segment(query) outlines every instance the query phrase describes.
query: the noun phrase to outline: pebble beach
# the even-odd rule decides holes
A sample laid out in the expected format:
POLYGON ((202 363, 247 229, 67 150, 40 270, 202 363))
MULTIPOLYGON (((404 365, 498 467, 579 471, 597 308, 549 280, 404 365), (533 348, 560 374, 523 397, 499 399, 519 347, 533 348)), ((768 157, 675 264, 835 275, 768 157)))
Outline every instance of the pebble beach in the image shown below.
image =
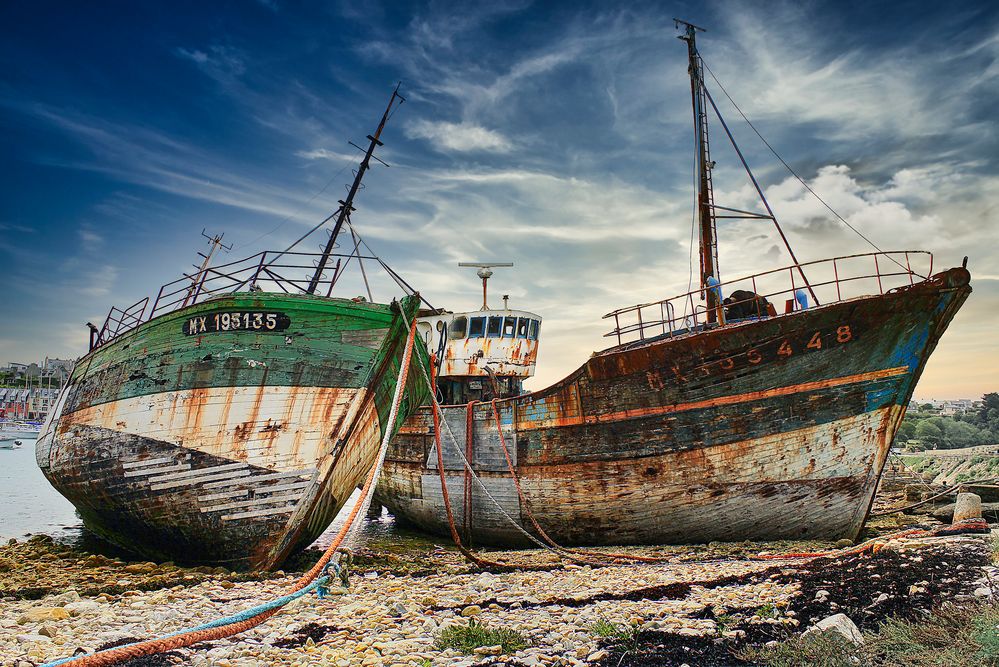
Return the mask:
MULTIPOLYGON (((597 631, 601 624, 661 635, 667 640, 655 664, 724 664, 695 659, 702 650, 714 655, 740 644, 795 633, 836 611, 846 612, 863 629, 889 614, 936 607, 946 601, 993 599, 999 574, 990 559, 990 535, 967 535, 945 538, 894 540, 875 554, 837 556, 833 545, 813 543, 749 543, 634 549, 632 553, 658 556, 664 561, 601 567, 561 563, 545 551, 490 552, 490 556, 522 565, 526 569, 495 573, 478 570, 448 548, 413 549, 404 555, 362 549, 354 560, 349 588, 335 587, 322 600, 312 593, 292 603, 267 622, 239 636, 131 661, 125 664, 242 667, 262 665, 312 666, 543 665, 620 665, 620 652, 597 631), (479 647, 469 654, 436 645, 442 632, 450 626, 467 626, 470 622, 517 631, 525 646, 509 652, 499 645, 479 647), (819 547, 830 550, 829 558, 764 559, 761 554, 791 554, 819 547)), ((184 568, 168 563, 133 562, 81 551, 41 535, 0 547, 0 593, 4 610, 0 623, 0 664, 30 667, 60 658, 161 635, 227 616, 286 594, 298 576, 290 570, 251 576, 206 567, 184 568)), ((300 558, 304 570, 316 552, 300 558)))

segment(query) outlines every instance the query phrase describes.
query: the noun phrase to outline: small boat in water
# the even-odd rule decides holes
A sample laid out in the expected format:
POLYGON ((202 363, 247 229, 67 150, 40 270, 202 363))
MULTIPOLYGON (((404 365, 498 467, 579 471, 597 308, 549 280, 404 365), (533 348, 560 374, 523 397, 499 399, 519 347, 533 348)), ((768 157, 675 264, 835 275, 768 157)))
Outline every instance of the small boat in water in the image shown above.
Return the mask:
MULTIPOLYGON (((816 538, 856 538, 865 521, 893 439, 925 364, 956 312, 971 293, 970 275, 964 265, 934 274, 931 254, 915 251, 873 252, 800 264, 788 245, 793 265, 734 280, 719 280, 715 226, 718 217, 745 217, 778 222, 757 185, 766 214, 735 210, 714 204, 707 126, 708 110, 715 107, 704 85, 703 64, 695 44, 695 26, 681 22, 688 49, 699 169, 700 289, 674 297, 609 312, 615 345, 597 352, 559 383, 522 395, 518 384, 534 370, 538 316, 504 310, 430 316, 429 350, 440 355, 441 457, 454 519, 474 544, 525 545, 534 521, 555 541, 569 545, 645 544, 816 538)), ((451 527, 441 485, 432 407, 423 407, 407 420, 388 451, 376 498, 398 518, 434 533, 448 535, 451 527)))
MULTIPOLYGON (((36 444, 36 461, 48 479, 77 509, 88 529, 120 546, 150 558, 254 569, 274 568, 296 550, 307 546, 326 528, 374 463, 384 433, 396 425, 389 422, 396 382, 421 298, 413 293, 387 304, 330 296, 344 260, 362 257, 333 252, 381 133, 398 95, 395 91, 340 209, 324 221, 337 220, 322 253, 266 252, 215 267, 209 263, 222 238, 216 237, 199 270, 161 288, 157 296, 124 309, 112 308, 102 328, 92 327, 90 352, 77 363, 36 444), (334 276, 325 278, 328 263, 334 276)), ((397 423, 426 398, 426 388, 412 372, 397 423)), ((418 345, 411 363, 426 364, 426 355, 418 345)))
POLYGON ((37 438, 42 424, 23 420, 0 420, 0 441, 4 441, 18 439, 32 439, 37 438))

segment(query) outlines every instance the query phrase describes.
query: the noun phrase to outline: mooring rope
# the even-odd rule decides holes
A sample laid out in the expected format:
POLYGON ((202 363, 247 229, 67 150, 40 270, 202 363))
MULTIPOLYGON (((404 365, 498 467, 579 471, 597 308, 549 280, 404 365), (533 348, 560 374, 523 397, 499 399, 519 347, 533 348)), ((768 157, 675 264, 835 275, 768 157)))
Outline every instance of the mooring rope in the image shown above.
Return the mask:
MULTIPOLYGON (((138 657, 156 654, 204 642, 227 638, 244 632, 263 623, 292 601, 301 597, 311 590, 321 589, 331 580, 326 572, 342 543, 352 529, 381 469, 389 443, 394 433, 397 416, 411 361, 416 329, 416 318, 410 325, 404 312, 402 316, 409 326, 409 334, 393 398, 389 421, 386 426, 376 462, 371 468, 358 499, 343 525, 319 561, 295 583, 288 595, 229 617, 183 630, 154 639, 146 640, 85 655, 69 657, 47 663, 41 667, 55 667, 60 664, 74 667, 105 667, 138 657)), ((339 567, 335 561, 333 568, 339 567)))

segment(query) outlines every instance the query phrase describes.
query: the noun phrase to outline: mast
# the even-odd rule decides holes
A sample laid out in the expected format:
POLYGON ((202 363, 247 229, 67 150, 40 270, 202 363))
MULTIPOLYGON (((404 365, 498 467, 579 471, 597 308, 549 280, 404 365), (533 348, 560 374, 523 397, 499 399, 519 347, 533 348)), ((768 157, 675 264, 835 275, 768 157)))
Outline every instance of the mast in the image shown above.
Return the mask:
POLYGON ((199 291, 206 277, 206 273, 212 258, 218 249, 221 248, 226 251, 231 250, 232 245, 226 246, 222 244, 223 235, 208 236, 203 229, 201 234, 210 241, 211 248, 208 254, 198 253, 203 257, 203 261, 196 274, 192 279, 192 283, 185 297, 182 307, 186 306, 190 303, 193 303, 192 299, 197 297, 199 291))
POLYGON ((707 301, 707 315, 709 323, 718 321, 720 308, 719 290, 710 288, 719 283, 718 268, 718 253, 711 170, 714 164, 710 159, 707 117, 707 105, 703 83, 703 67, 696 47, 695 33, 704 29, 682 20, 674 19, 677 27, 683 26, 685 33, 678 38, 687 42, 695 136, 697 144, 698 191, 699 246, 700 268, 700 287, 707 301))
POLYGON ((364 175, 368 168, 376 146, 384 145, 379 138, 397 99, 406 101, 398 92, 401 82, 399 83, 393 92, 385 111, 373 136, 367 136, 370 142, 345 200, 339 200, 340 207, 337 214, 335 224, 317 266, 314 274, 306 291, 310 294, 315 293, 331 254, 335 247, 335 242, 345 221, 353 210, 352 202, 360 186, 364 175))

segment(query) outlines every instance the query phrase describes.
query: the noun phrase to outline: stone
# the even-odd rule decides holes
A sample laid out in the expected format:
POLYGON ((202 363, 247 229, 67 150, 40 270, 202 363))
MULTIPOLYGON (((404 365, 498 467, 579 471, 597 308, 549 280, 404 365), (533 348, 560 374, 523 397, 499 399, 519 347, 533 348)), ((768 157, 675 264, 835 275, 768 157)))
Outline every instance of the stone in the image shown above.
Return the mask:
POLYGON ((37 634, 51 638, 54 638, 58 633, 55 627, 46 624, 41 627, 37 632, 37 634))
POLYGON ((18 618, 18 623, 22 625, 29 623, 37 623, 49 621, 58 621, 70 618, 70 612, 66 611, 63 607, 36 607, 38 608, 30 609, 18 618))
POLYGON ((839 633, 845 638, 856 645, 862 644, 864 640, 861 632, 854 622, 847 616, 841 612, 821 620, 802 634, 806 635, 830 631, 834 631, 839 633))
POLYGON ((609 654, 608 650, 601 649, 594 652, 587 656, 586 661, 589 662, 599 662, 605 659, 609 654))
POLYGON ((501 645, 496 645, 492 646, 479 647, 474 649, 473 653, 477 655, 498 655, 502 654, 503 650, 501 645))
POLYGON ((100 611, 101 605, 97 602, 89 600, 82 600, 77 602, 71 602, 63 607, 70 615, 75 617, 93 612, 100 611))
POLYGON ((37 634, 23 634, 15 636, 19 643, 36 643, 51 642, 51 638, 37 634))
POLYGON ((958 493, 952 523, 957 523, 969 519, 982 519, 982 506, 981 497, 976 494, 970 493, 958 493))
POLYGON ((477 605, 470 605, 466 607, 461 611, 461 617, 471 617, 476 616, 482 613, 481 607, 477 605))
POLYGON ((854 546, 854 542, 852 540, 844 538, 839 540, 835 542, 835 548, 840 549, 848 548, 854 546))
POLYGON ((981 587, 976 589, 975 589, 973 593, 975 597, 992 597, 992 589, 985 587, 981 587))

